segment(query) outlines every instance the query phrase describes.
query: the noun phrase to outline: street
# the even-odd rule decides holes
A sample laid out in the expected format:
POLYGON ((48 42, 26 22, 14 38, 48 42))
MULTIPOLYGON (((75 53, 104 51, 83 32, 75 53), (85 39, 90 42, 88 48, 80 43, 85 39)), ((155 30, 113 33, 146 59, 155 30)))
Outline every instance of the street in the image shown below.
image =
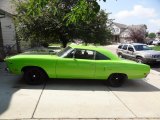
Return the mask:
MULTIPOLYGON (((123 86, 118 88, 115 88, 105 85, 103 81, 75 80, 57 80, 49 79, 46 83, 42 85, 34 86, 26 85, 21 76, 13 75, 8 73, 4 71, 5 65, 4 63, 0 63, 0 119, 56 119, 54 118, 61 119, 125 119, 160 119, 160 73, 159 71, 160 67, 154 68, 149 75, 145 79, 135 80, 127 80, 123 86)), ((114 54, 116 46, 108 46, 104 48, 111 50, 114 54)))

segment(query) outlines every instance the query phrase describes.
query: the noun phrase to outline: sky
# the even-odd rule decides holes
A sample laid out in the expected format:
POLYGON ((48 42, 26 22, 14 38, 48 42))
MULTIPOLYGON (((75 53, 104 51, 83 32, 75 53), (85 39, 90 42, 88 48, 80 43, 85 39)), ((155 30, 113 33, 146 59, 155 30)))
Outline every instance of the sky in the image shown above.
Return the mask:
POLYGON ((117 22, 122 24, 131 25, 146 24, 149 32, 156 32, 160 31, 160 0, 106 0, 106 2, 103 2, 103 0, 98 1, 98 2, 100 5, 101 9, 105 10, 106 12, 111 13, 109 16, 110 19, 114 19, 114 22, 117 22))

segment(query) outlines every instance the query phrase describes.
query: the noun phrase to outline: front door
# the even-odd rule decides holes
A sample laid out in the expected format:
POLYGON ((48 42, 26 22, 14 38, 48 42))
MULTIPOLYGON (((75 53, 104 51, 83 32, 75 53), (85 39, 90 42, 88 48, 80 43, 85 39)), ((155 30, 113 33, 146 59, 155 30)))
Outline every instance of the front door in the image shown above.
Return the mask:
POLYGON ((134 58, 134 53, 133 55, 134 51, 134 50, 132 46, 130 44, 128 47, 127 55, 129 59, 133 60, 134 58))
MULTIPOLYGON (((56 70, 57 79, 58 78, 73 78, 86 79, 90 79, 94 78, 95 68, 94 51, 77 49, 74 49, 74 51, 72 51, 73 57, 69 58, 65 57, 67 58, 62 58, 57 61, 56 70)), ((69 56, 71 56, 70 54, 69 56)))

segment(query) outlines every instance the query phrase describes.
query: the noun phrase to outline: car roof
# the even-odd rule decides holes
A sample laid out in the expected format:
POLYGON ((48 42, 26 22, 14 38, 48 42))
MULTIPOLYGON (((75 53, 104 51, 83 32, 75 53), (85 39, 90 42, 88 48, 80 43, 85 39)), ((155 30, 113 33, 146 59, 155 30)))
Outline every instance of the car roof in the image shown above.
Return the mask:
POLYGON ((120 45, 146 45, 142 43, 125 43, 127 44, 123 43, 120 45))
POLYGON ((132 45, 144 45, 146 44, 140 43, 132 43, 132 45))
POLYGON ((93 45, 88 46, 80 45, 69 45, 70 47, 79 49, 83 49, 94 50, 98 50, 103 49, 103 48, 96 46, 91 46, 93 45))

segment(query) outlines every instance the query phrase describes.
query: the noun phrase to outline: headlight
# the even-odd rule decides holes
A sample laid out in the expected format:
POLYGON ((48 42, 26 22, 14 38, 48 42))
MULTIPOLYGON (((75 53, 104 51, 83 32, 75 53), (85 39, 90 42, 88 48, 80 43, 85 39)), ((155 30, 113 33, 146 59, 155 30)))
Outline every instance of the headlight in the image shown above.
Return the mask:
POLYGON ((160 55, 152 55, 152 58, 160 58, 160 55))

